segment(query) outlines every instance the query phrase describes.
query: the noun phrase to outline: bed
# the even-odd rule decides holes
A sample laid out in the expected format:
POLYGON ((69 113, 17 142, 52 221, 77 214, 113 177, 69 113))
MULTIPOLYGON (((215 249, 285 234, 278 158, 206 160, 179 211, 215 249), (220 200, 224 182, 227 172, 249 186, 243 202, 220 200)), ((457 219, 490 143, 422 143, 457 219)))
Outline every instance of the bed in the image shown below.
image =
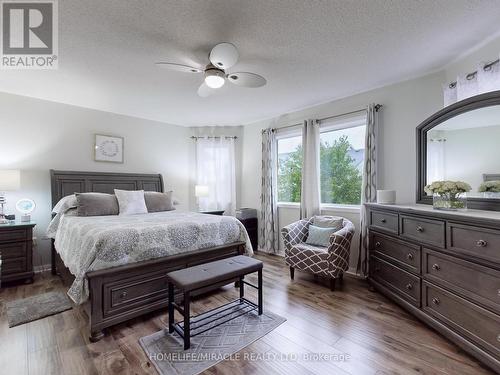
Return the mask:
MULTIPOLYGON (((165 276, 170 271, 229 257, 244 254, 247 249, 251 252, 247 235, 243 228, 244 238, 227 234, 223 240, 188 244, 184 249, 172 251, 156 246, 156 254, 142 257, 128 256, 126 261, 119 257, 102 254, 103 248, 94 249, 94 239, 82 238, 81 243, 70 236, 60 234, 58 240, 52 240, 52 273, 60 275, 69 288, 69 294, 75 303, 82 304, 89 318, 90 341, 97 341, 103 337, 105 328, 161 308, 168 308, 168 299, 167 282, 165 276), (74 254, 93 255, 92 261, 78 263, 88 265, 82 268, 71 261, 74 254), (70 238, 64 242, 63 236, 70 238), (97 258, 107 260, 97 262, 97 258), (76 251, 79 245, 83 248, 76 251), (84 250, 88 246, 88 254, 84 250)), ((173 232, 178 237, 171 237, 169 241, 181 241, 190 230, 183 227, 185 222, 203 229, 203 238, 207 237, 210 228, 222 228, 221 223, 236 219, 193 213, 168 212, 124 217, 67 217, 61 220, 60 230, 66 233, 81 232, 79 228, 85 228, 85 233, 97 233, 96 238, 123 226, 134 227, 139 234, 152 229, 173 232)), ((163 183, 162 176, 158 174, 140 174, 62 171, 51 170, 52 202, 53 206, 62 198, 77 192, 90 192, 113 193, 114 189, 131 190, 141 190, 163 192, 163 183)), ((127 254, 126 242, 113 244, 127 254)), ((144 234, 143 238, 150 238, 144 234)))

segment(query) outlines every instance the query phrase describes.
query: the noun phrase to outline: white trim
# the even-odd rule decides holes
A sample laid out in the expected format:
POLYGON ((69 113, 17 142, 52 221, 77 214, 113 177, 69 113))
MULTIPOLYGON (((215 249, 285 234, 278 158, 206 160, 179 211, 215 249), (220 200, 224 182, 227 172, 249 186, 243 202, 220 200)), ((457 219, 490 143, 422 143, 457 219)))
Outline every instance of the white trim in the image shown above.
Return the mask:
POLYGON ((365 126, 367 125, 367 114, 361 115, 346 115, 346 117, 337 118, 324 121, 326 122, 320 122, 320 133, 324 133, 329 132, 356 127, 365 126))
POLYGON ((34 273, 39 273, 46 272, 51 270, 51 264, 46 264, 44 265, 34 266, 34 273))
POLYGON ((337 212, 354 213, 360 213, 361 207, 360 205, 353 205, 333 204, 321 204, 320 209, 322 211, 333 211, 337 212))
POLYGON ((278 208, 295 208, 300 209, 300 203, 292 202, 278 202, 277 205, 278 208))

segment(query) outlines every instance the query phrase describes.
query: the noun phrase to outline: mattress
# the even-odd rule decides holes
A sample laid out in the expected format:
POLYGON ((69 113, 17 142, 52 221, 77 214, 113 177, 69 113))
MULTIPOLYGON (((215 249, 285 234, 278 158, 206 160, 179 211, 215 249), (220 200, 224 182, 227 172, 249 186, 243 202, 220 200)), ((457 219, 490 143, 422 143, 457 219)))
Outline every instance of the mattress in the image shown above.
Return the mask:
POLYGON ((55 240, 55 247, 61 258, 75 279, 68 292, 68 296, 77 304, 83 304, 89 297, 88 281, 86 277, 87 272, 115 267, 147 260, 169 256, 241 241, 246 242, 246 254, 253 255, 248 235, 243 225, 235 217, 210 215, 188 212, 172 211, 124 216, 117 215, 109 216, 78 217, 71 210, 64 214, 56 215, 47 231, 47 235, 55 240))

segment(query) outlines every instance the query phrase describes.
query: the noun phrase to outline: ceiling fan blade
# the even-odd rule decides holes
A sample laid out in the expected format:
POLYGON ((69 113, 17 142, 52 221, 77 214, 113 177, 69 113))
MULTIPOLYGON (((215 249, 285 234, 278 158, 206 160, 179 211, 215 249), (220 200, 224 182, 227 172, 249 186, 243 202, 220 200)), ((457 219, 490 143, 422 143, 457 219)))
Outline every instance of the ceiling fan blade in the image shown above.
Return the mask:
POLYGON ((154 64, 160 67, 165 68, 172 70, 189 73, 199 73, 203 72, 203 70, 196 67, 194 67, 186 65, 174 63, 162 62, 157 62, 154 64))
POLYGON ((200 97, 206 97, 210 96, 216 92, 217 90, 218 89, 213 89, 208 86, 207 86, 205 82, 203 82, 198 89, 198 91, 197 92, 200 97))
POLYGON ((215 67, 223 69, 227 69, 233 66, 237 62, 239 55, 237 48, 233 44, 229 43, 221 43, 214 46, 209 55, 209 60, 215 67))
POLYGON ((233 73, 227 74, 227 79, 232 83, 239 86, 253 88, 260 87, 264 86, 267 82, 265 78, 259 75, 254 73, 244 72, 237 72, 233 73))

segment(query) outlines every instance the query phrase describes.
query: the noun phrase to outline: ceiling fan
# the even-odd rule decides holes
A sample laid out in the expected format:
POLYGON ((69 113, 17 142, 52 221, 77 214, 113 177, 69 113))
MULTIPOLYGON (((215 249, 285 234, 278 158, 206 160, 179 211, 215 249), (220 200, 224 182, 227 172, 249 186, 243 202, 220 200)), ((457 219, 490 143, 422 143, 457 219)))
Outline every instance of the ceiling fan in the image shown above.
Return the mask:
POLYGON ((198 89, 198 95, 202 97, 210 96, 225 84, 226 80, 238 86, 254 88, 264 86, 267 82, 265 78, 257 74, 248 72, 241 72, 227 73, 227 69, 231 68, 238 61, 239 55, 237 48, 232 43, 221 43, 213 47, 209 54, 209 59, 210 63, 204 68, 185 65, 181 64, 165 62, 157 62, 156 65, 162 67, 177 71, 194 74, 204 73, 204 81, 198 89))

